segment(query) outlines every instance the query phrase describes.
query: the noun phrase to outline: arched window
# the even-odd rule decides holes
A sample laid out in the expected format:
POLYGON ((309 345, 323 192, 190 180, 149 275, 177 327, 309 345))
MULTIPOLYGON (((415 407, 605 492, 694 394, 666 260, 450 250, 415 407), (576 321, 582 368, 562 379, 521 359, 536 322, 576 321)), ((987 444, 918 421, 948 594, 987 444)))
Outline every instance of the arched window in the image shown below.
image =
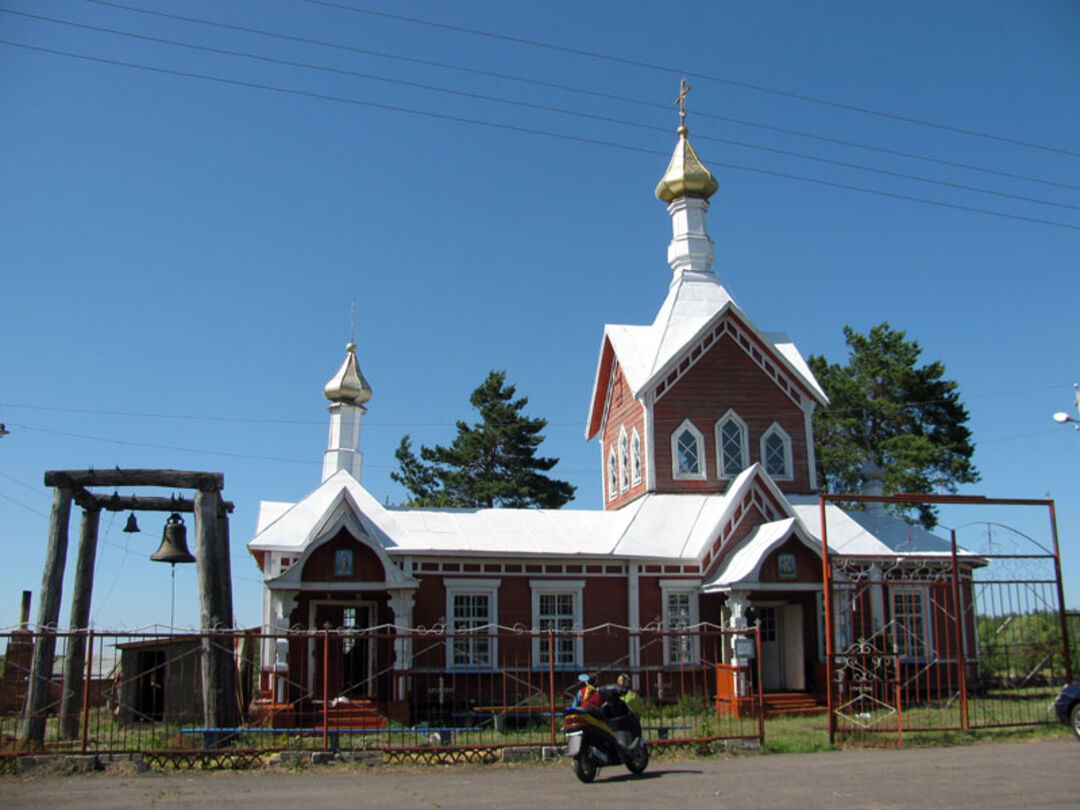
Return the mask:
POLYGON ((703 437, 690 420, 686 420, 672 433, 671 441, 673 477, 677 479, 692 479, 701 480, 705 478, 704 442, 703 437))
POLYGON ((607 465, 608 499, 612 500, 618 495, 618 475, 616 453, 614 445, 609 450, 607 465))
POLYGON ((633 486, 639 485, 642 481, 642 465, 641 442, 640 437, 636 428, 634 428, 632 434, 630 446, 631 474, 631 482, 633 486))
POLYGON ((629 461, 629 442, 627 434, 623 426, 620 430, 618 444, 619 450, 618 457, 619 475, 620 491, 624 492, 628 491, 630 478, 629 461))
POLYGON ((773 423, 763 435, 761 441, 761 455, 762 463, 767 473, 775 479, 782 480, 791 480, 793 476, 791 441, 789 436, 778 424, 773 423))
POLYGON ((749 445, 748 430, 746 425, 733 410, 728 410, 717 423, 716 430, 717 455, 718 459, 718 477, 723 478, 734 478, 749 465, 748 453, 749 445))

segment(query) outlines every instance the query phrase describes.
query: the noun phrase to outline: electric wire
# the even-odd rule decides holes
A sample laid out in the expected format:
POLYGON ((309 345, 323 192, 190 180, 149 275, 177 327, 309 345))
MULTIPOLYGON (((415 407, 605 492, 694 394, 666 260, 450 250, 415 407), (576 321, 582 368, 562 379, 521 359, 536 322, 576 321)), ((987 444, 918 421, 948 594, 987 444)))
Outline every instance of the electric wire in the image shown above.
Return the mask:
MULTIPOLYGON (((284 34, 268 30, 139 8, 107 0, 86 0, 95 4, 153 16, 278 39, 378 57, 548 88, 583 95, 658 109, 671 112, 671 105, 623 95, 495 71, 470 67, 337 43, 329 41, 284 34)), ((737 124, 824 142, 978 172, 1065 189, 1080 190, 1080 186, 993 169, 986 167, 857 142, 695 109, 694 116, 737 124)))
MULTIPOLYGON (((0 12, 13 14, 71 27, 194 50, 315 71, 348 76, 446 94, 608 123, 650 131, 668 133, 671 128, 646 124, 642 122, 503 97, 467 91, 360 71, 279 58, 240 50, 207 46, 174 39, 146 35, 100 26, 74 22, 37 14, 0 9, 0 12)), ((960 190, 967 191, 1065 209, 1080 211, 1080 206, 927 177, 783 149, 698 133, 696 139, 714 142, 893 177, 960 190)))
POLYGON ((1005 136, 873 109, 766 86, 664 65, 593 51, 475 29, 355 6, 328 0, 303 0, 308 3, 420 25, 505 41, 622 64, 728 85, 873 116, 1011 144, 1080 158, 1079 152, 1052 145, 1030 142, 1005 136))
MULTIPOLYGON (((205 74, 147 65, 103 57, 92 56, 59 49, 0 39, 0 44, 97 63, 236 86, 414 115, 520 133, 529 134, 639 153, 668 157, 666 152, 612 141, 545 130, 394 105, 205 74)), ((711 165, 739 171, 792 180, 961 211, 1079 231, 1080 225, 931 199, 756 167, 710 160, 711 165)))

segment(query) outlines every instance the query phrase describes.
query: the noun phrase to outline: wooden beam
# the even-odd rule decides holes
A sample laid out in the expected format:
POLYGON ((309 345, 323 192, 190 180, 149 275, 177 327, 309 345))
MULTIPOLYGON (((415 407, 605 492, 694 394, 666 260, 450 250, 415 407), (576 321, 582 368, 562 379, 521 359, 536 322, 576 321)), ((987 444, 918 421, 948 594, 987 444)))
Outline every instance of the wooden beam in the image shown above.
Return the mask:
POLYGON ((44 478, 45 485, 50 487, 105 486, 153 486, 195 489, 209 492, 222 490, 224 486, 224 473, 156 469, 121 469, 89 470, 58 470, 46 471, 44 478))
MULTIPOLYGON (((92 506, 88 506, 76 498, 81 507, 110 511, 148 511, 194 513, 194 503, 193 499, 178 498, 108 495, 89 493, 92 506)), ((234 502, 223 501, 225 510, 231 514, 234 510, 234 502)))

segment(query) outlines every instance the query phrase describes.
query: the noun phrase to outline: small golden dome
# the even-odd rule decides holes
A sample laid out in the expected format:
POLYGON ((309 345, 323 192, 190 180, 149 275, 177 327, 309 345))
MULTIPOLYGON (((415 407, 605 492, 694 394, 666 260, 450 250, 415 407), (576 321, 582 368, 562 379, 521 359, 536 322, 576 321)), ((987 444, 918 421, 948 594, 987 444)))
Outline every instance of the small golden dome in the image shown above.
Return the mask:
POLYGON ((655 196, 666 204, 683 197, 709 199, 718 189, 719 183, 701 161, 689 141, 686 127, 682 124, 677 130, 679 138, 667 170, 655 190, 655 196))
POLYGON ((327 383, 324 388, 324 395, 332 402, 361 405, 369 401, 372 395, 372 390, 359 368, 355 353, 356 347, 354 343, 350 342, 346 345, 347 355, 342 365, 336 374, 327 383))

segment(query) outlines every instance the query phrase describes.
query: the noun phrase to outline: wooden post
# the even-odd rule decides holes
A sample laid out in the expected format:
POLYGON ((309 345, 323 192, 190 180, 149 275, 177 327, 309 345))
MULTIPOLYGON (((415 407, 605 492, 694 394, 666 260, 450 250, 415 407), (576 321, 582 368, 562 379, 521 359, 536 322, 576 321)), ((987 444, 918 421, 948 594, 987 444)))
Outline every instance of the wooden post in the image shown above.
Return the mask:
POLYGON ((68 544, 68 529, 72 499, 72 489, 69 485, 54 488, 49 530, 49 538, 42 581, 37 627, 39 634, 34 649, 23 719, 22 736, 24 743, 40 745, 44 743, 47 712, 56 644, 55 631, 57 627, 61 598, 62 584, 68 544))
POLYGON ((83 690, 82 685, 86 648, 86 633, 88 629, 100 510, 84 510, 80 527, 80 538, 73 589, 69 631, 79 634, 69 636, 64 664, 64 676, 60 710, 59 735, 61 739, 76 739, 79 735, 79 716, 83 690))

